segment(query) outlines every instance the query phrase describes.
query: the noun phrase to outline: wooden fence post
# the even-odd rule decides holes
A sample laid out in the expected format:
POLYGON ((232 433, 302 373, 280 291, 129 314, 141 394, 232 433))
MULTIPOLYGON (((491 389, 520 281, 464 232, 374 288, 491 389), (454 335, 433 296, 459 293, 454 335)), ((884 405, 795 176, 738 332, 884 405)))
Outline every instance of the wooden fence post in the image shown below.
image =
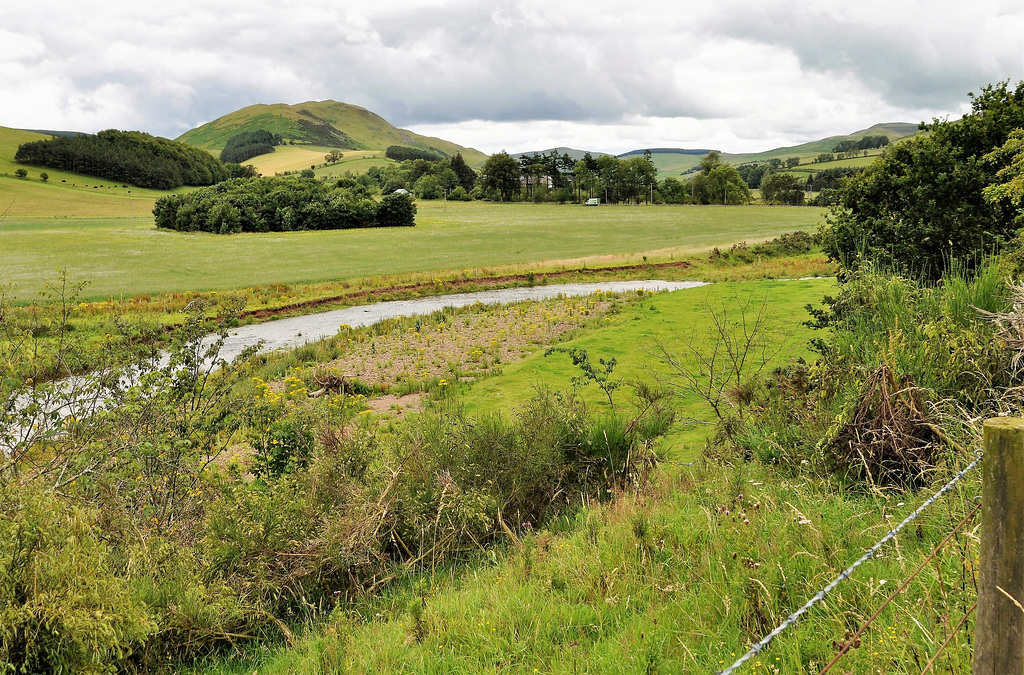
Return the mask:
POLYGON ((983 428, 984 449, 985 453, 982 463, 983 482, 981 516, 980 568, 973 668, 973 675, 1024 675, 1024 418, 996 418, 985 421, 983 428))

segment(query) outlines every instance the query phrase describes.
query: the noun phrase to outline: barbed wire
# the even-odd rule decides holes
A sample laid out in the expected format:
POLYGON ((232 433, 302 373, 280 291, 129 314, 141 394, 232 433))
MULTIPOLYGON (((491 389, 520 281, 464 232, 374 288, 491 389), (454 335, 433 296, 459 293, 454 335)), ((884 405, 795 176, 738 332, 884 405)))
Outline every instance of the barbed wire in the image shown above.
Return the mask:
POLYGON ((800 608, 788 616, 786 620, 727 668, 718 672, 718 675, 730 675, 746 662, 758 654, 786 629, 794 625, 804 613, 820 601, 840 583, 851 576, 854 571, 862 564, 873 557, 882 546, 890 541, 907 525, 915 520, 920 514, 948 492, 969 472, 981 462, 984 452, 979 450, 975 459, 899 524, 891 530, 862 556, 810 599, 800 608))

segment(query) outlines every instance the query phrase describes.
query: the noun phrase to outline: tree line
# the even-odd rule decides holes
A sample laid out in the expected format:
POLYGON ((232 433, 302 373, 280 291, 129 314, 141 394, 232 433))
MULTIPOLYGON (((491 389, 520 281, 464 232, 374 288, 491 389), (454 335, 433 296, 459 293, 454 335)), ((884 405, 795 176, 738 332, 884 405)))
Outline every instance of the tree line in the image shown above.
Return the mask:
POLYGON ((264 130, 255 130, 238 133, 229 138, 224 148, 220 154, 220 160, 226 164, 231 163, 240 164, 253 157, 274 152, 275 146, 283 144, 283 136, 264 130))
POLYGON ((182 186, 209 186, 231 177, 231 170, 208 153, 182 143, 136 131, 120 131, 111 129, 92 135, 58 136, 51 139, 30 142, 20 145, 15 155, 16 162, 79 173, 147 188, 160 189, 172 189, 182 186))
POLYGON ((437 151, 396 145, 389 145, 385 152, 385 156, 390 159, 397 161, 415 160, 420 159, 430 161, 436 161, 444 159, 445 155, 437 151))
POLYGON ((182 231, 202 231, 221 234, 253 232, 342 229, 415 225, 416 206, 408 195, 394 194, 385 195, 379 203, 370 197, 365 187, 352 181, 327 182, 314 179, 267 177, 247 179, 235 179, 183 194, 166 195, 157 200, 153 212, 157 227, 182 231))

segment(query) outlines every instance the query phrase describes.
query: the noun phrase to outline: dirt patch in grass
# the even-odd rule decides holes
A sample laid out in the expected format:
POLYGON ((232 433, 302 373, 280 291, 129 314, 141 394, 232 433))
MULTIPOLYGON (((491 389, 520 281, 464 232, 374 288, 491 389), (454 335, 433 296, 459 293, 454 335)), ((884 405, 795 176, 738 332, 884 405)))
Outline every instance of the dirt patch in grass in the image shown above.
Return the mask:
POLYGON ((389 394, 367 400, 368 407, 376 414, 400 417, 410 412, 415 413, 423 411, 425 394, 421 392, 400 396, 389 394))
POLYGON ((346 355, 324 365, 328 369, 353 377, 370 386, 386 388, 406 382, 422 382, 440 378, 442 384, 447 384, 446 378, 461 379, 483 376, 506 364, 519 360, 532 351, 551 345, 569 332, 602 319, 611 306, 610 301, 584 297, 580 298, 562 298, 536 303, 524 303, 456 315, 433 321, 427 319, 405 328, 396 328, 385 334, 368 335, 361 340, 351 340, 346 355))

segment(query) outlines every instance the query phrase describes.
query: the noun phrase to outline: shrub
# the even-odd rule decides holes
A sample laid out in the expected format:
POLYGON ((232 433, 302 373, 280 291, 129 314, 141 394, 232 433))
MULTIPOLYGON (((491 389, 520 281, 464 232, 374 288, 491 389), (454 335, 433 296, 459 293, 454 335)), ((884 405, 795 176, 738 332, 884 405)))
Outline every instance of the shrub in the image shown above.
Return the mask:
POLYGON ((0 519, 0 559, 5 571, 0 577, 0 666, 12 671, 32 673, 57 672, 107 673, 112 664, 122 664, 143 646, 156 627, 144 604, 134 597, 126 579, 117 573, 115 560, 103 539, 98 511, 60 498, 33 485, 11 485, 0 494, 4 517, 0 519))
POLYGON ((386 227, 413 226, 415 222, 416 206, 409 194, 393 193, 383 197, 377 210, 376 219, 377 226, 386 227))

